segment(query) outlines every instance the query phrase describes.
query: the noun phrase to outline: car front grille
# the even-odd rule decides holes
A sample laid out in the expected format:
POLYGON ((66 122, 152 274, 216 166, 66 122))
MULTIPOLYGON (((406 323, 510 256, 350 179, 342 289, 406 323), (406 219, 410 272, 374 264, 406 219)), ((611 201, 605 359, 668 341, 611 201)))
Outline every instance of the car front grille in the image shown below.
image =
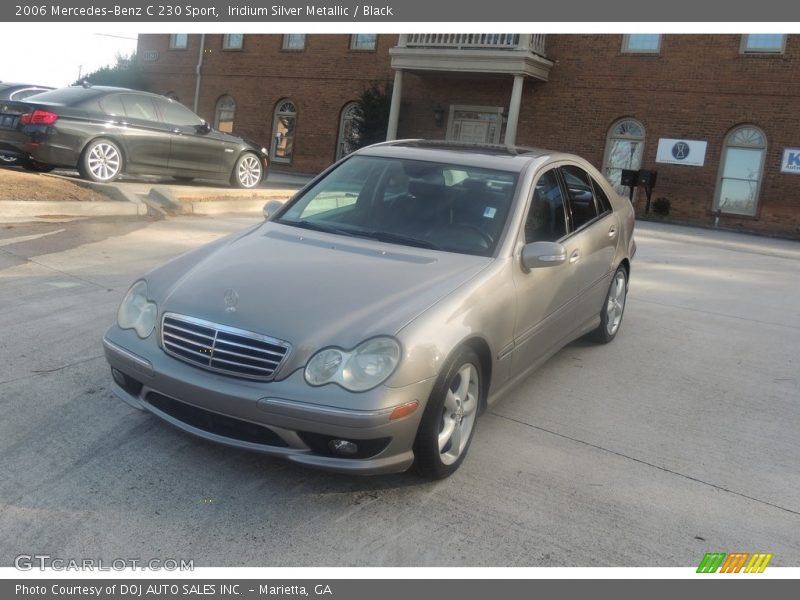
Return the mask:
POLYGON ((162 318, 161 335, 162 346, 165 352, 177 358, 194 365, 208 370, 234 376, 269 381, 290 350, 289 343, 260 334, 221 325, 200 319, 167 312, 162 318))

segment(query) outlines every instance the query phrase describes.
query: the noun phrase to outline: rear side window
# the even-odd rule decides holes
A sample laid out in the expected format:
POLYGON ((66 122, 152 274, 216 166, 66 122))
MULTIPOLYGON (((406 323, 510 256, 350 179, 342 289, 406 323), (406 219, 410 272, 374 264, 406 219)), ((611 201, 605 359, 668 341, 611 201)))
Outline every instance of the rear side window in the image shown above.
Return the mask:
POLYGON ((155 105, 153 101, 149 96, 145 96, 133 94, 122 94, 121 98, 125 111, 126 115, 130 118, 152 121, 157 121, 159 120, 155 105))
POLYGON ((46 89, 42 88, 27 88, 23 89, 10 93, 10 99, 18 101, 47 91, 46 89))
POLYGON ((111 95, 103 98, 99 101, 100 107, 105 114, 112 116, 125 116, 125 111, 121 99, 119 95, 111 95))
POLYGON ((611 204, 601 185, 592 177, 592 182, 596 200, 601 214, 608 212, 612 210, 611 204))
POLYGON ((530 243, 540 241, 557 241, 566 235, 567 231, 564 197, 555 170, 550 170, 542 175, 535 185, 528 215, 525 222, 525 242, 530 243))
POLYGON ((573 229, 577 230, 598 216, 590 176, 582 169, 572 165, 561 167, 567 191, 569 205, 572 216, 573 229))

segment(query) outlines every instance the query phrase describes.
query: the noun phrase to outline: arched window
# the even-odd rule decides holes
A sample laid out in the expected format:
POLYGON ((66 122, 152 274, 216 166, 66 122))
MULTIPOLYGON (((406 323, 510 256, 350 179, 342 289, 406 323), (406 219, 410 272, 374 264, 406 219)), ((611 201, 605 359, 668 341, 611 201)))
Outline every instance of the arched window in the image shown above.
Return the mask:
POLYGON ((603 173, 618 193, 626 196, 628 188, 620 185, 622 169, 640 170, 641 166, 645 139, 645 128, 638 120, 625 118, 615 122, 608 131, 603 169, 603 173))
POLYGON ((223 95, 217 101, 215 113, 215 128, 221 131, 229 133, 233 131, 234 121, 236 106, 235 100, 229 95, 223 95))
POLYGON ((731 130, 726 137, 722 154, 714 208, 726 213, 752 216, 756 214, 767 144, 765 133, 753 125, 742 125, 731 130))
POLYGON ((351 102, 345 105, 341 113, 339 128, 339 133, 337 147, 336 160, 340 159, 357 149, 360 138, 360 133, 358 129, 358 104, 355 102, 351 102))
POLYGON ((273 125, 272 148, 272 159, 277 162, 289 163, 292 159, 297 115, 295 105, 290 99, 282 99, 276 106, 273 125))

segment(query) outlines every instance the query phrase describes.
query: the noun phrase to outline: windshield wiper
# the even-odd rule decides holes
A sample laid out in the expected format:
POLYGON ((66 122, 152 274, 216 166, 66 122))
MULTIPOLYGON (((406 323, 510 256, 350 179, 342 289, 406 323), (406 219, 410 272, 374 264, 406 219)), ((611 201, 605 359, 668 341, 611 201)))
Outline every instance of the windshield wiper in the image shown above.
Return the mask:
POLYGON ((354 234, 349 231, 335 227, 335 226, 325 224, 314 221, 304 220, 298 221, 277 221, 281 223, 322 232, 345 235, 350 236, 354 234))
POLYGON ((391 243, 396 243, 434 250, 442 250, 441 247, 429 241, 401 234, 383 231, 354 231, 350 235, 360 236, 391 243))

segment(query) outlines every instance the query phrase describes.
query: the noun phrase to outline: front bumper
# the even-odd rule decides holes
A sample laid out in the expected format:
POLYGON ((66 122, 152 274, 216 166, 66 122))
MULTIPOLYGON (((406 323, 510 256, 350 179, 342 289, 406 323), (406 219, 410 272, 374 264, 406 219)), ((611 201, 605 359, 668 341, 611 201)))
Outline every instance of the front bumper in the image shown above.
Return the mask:
POLYGON ((206 439, 231 446, 282 457, 300 464, 342 472, 362 474, 378 474, 404 471, 410 467, 414 459, 412 447, 425 404, 434 384, 434 378, 400 388, 379 387, 364 393, 350 393, 332 384, 318 388, 306 385, 301 368, 281 381, 258 382, 217 374, 182 362, 165 354, 153 340, 138 340, 133 332, 111 327, 103 341, 106 358, 111 367, 125 376, 125 382, 112 381, 112 390, 121 399, 135 408, 148 411, 182 430, 206 439), (325 439, 351 440, 362 448, 378 450, 364 458, 338 457, 328 450, 325 439), (390 420, 390 414, 395 407, 415 401, 419 403, 417 410, 402 419, 390 420))

